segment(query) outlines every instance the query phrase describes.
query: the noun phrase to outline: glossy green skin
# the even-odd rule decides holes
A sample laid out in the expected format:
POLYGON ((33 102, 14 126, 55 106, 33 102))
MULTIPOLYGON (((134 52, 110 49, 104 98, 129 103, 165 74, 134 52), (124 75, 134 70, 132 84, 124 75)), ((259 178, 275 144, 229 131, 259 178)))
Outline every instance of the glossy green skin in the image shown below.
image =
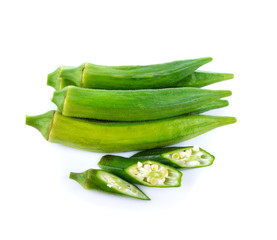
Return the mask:
POLYGON ((119 121, 140 121, 167 118, 180 115, 194 111, 208 103, 220 98, 230 96, 232 91, 226 90, 211 90, 196 88, 177 88, 157 89, 135 90, 111 90, 89 89, 70 86, 54 93, 52 100, 57 106, 62 115, 72 117, 89 118, 102 120, 119 121))
POLYGON ((178 82, 170 86, 171 87, 203 87, 208 85, 226 80, 232 79, 234 76, 233 74, 229 73, 219 73, 213 72, 199 71, 195 71, 195 72, 188 76, 184 78, 178 82))
POLYGON ((215 158, 215 157, 206 151, 204 149, 200 148, 201 151, 207 154, 213 158, 211 159, 213 159, 209 165, 199 166, 195 166, 187 167, 179 165, 167 158, 163 157, 163 154, 166 154, 176 150, 182 150, 192 148, 192 146, 189 146, 185 147, 168 147, 164 148, 152 149, 140 152, 137 153, 130 157, 130 158, 135 159, 140 161, 142 160, 146 160, 146 159, 159 162, 173 167, 180 168, 195 168, 204 167, 212 165, 215 158))
MULTIPOLYGON (((168 185, 162 186, 154 186, 149 183, 147 183, 138 180, 126 171, 127 168, 138 163, 139 160, 141 163, 151 160, 149 159, 144 159, 140 161, 140 160, 111 155, 104 155, 98 163, 98 166, 102 169, 108 172, 110 172, 116 175, 129 182, 144 185, 150 187, 159 187, 164 188, 173 187, 177 187, 181 186, 181 181, 182 173, 175 169, 171 167, 167 166, 164 167, 169 168, 173 171, 177 171, 180 175, 179 174, 178 184, 172 186, 168 185)), ((151 161, 154 162, 156 161, 151 161)))
POLYGON ((48 141, 76 148, 94 152, 119 152, 150 149, 169 145, 184 141, 200 135, 209 131, 215 128, 236 122, 236 118, 232 117, 227 117, 203 115, 184 115, 176 117, 152 121, 136 122, 110 122, 72 118, 63 116, 58 112, 50 111, 45 114, 31 117, 26 116, 26 124, 35 127, 41 132, 48 133, 43 135, 48 141))
MULTIPOLYGON (((151 199, 140 190, 140 189, 133 185, 133 187, 137 189, 144 197, 143 198, 134 196, 129 194, 120 192, 116 189, 108 187, 106 182, 99 178, 97 174, 100 172, 104 172, 103 170, 91 169, 81 173, 70 173, 70 178, 76 181, 82 186, 86 189, 90 190, 95 189, 95 190, 99 190, 110 193, 117 194, 134 198, 144 200, 149 200, 151 199)), ((116 176, 114 176, 118 178, 120 177, 116 176)))
POLYGON ((198 114, 208 111, 224 107, 228 106, 229 104, 228 100, 215 100, 189 113, 187 114, 198 114))
POLYGON ((87 88, 100 89, 120 89, 124 90, 133 89, 144 89, 163 88, 171 85, 179 81, 192 73, 201 66, 213 60, 209 57, 208 57, 204 58, 176 61, 167 63, 142 66, 105 66, 86 63, 78 67, 60 67, 56 70, 48 75, 47 84, 54 87, 57 90, 70 85, 87 88))

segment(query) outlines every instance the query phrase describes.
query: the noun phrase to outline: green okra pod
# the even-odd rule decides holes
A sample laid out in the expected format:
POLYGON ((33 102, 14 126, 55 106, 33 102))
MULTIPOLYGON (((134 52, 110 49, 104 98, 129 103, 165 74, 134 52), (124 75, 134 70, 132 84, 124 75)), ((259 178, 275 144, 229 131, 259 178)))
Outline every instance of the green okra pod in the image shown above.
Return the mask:
POLYGON ((160 162, 174 167, 181 168, 193 168, 204 167, 212 165, 213 161, 214 161, 215 157, 203 149, 196 146, 189 146, 187 147, 169 147, 157 149, 152 149, 136 153, 131 158, 141 161, 146 159, 160 162))
POLYGON ((111 173, 102 170, 94 169, 90 169, 86 171, 81 173, 75 173, 71 172, 70 174, 70 178, 76 181, 82 186, 86 189, 90 190, 93 189, 103 191, 110 193, 122 195, 134 198, 145 200, 150 200, 150 198, 140 190, 140 189, 126 181, 115 175, 111 173))
POLYGON ((179 171, 169 166, 160 163, 155 161, 147 160, 139 160, 110 155, 104 155, 101 159, 97 165, 104 170, 112 173, 117 175, 130 182, 147 186, 152 187, 177 187, 181 186, 181 181, 182 173, 179 171))
POLYGON ((44 114, 36 116, 26 116, 26 124, 38 129, 44 137, 48 141, 80 149, 96 152, 119 152, 150 149, 169 145, 187 140, 200 135, 218 127, 234 123, 236 122, 236 118, 232 117, 213 116, 205 115, 183 115, 176 117, 158 120, 139 122, 110 122, 66 117, 55 111, 50 111, 44 114))
POLYGON ((86 88, 101 89, 123 89, 121 90, 134 89, 163 88, 171 85, 179 81, 192 73, 201 66, 213 60, 211 57, 177 61, 167 63, 142 66, 105 66, 86 63, 78 67, 70 67, 64 66, 60 67, 56 70, 48 75, 47 84, 58 90, 70 85, 86 88))
POLYGON ((89 118, 102 120, 119 121, 137 121, 152 120, 172 117, 195 111, 199 108, 217 99, 231 95, 231 91, 227 90, 212 90, 196 88, 188 88, 184 87, 180 88, 155 89, 135 90, 114 90, 88 89, 71 86, 69 86, 61 90, 54 92, 52 100, 57 106, 60 113, 65 116, 72 117, 89 118))
POLYGON ((180 87, 203 87, 208 85, 226 80, 232 79, 234 76, 233 74, 229 73, 219 73, 215 72, 199 71, 195 71, 195 72, 182 79, 178 82, 171 85, 170 87, 175 87, 173 88, 180 87))

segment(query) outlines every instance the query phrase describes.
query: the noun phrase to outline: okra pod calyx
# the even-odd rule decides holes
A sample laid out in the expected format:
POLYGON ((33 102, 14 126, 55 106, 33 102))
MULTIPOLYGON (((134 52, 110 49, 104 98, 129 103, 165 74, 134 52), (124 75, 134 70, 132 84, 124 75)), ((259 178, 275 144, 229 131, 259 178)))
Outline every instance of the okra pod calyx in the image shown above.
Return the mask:
POLYGON ((180 168, 196 168, 209 166, 213 164, 215 157, 203 149, 196 146, 190 146, 186 147, 169 147, 157 149, 153 149, 139 152, 130 157, 134 159, 141 160, 150 159, 156 161, 175 167, 180 168))
POLYGON ((81 173, 75 173, 71 172, 70 174, 70 178, 76 181, 82 186, 86 189, 90 190, 91 189, 99 190, 107 192, 126 196, 143 200, 149 200, 151 199, 140 190, 140 189, 126 181, 115 175, 111 173, 107 172, 103 170, 94 169, 90 169, 86 171, 81 173))
POLYGON ((115 174, 130 182, 139 184, 151 187, 177 187, 181 186, 181 181, 182 173, 174 168, 160 163, 155 161, 147 160, 146 159, 140 161, 135 159, 126 158, 118 156, 110 155, 106 155, 101 158, 98 164, 99 167, 107 171, 115 174))

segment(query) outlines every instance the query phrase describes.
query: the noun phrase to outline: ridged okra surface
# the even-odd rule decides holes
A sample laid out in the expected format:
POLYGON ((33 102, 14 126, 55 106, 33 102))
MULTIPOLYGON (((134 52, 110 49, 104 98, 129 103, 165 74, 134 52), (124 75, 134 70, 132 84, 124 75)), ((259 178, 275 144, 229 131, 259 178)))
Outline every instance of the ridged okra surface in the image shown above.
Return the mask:
POLYGON ((179 81, 192 73, 201 66, 211 61, 213 58, 208 57, 196 59, 184 60, 160 64, 141 66, 106 66, 86 63, 76 67, 61 66, 53 72, 48 75, 47 84, 53 87, 57 90, 65 87, 71 85, 85 88, 102 89, 120 89, 124 90, 133 89, 144 89, 161 88, 169 86, 179 81))
POLYGON ((218 127, 234 123, 236 122, 236 118, 232 117, 227 117, 203 115, 185 115, 164 119, 151 121, 137 122, 109 122, 66 117, 54 111, 50 111, 44 114, 36 116, 26 116, 26 124, 37 128, 48 141, 80 149, 96 152, 118 152, 150 149, 169 145, 187 140, 200 135, 218 127))
POLYGON ((87 89, 71 86, 69 86, 62 90, 56 91, 53 96, 52 101, 57 105, 58 109, 64 116, 86 118, 115 121, 138 121, 162 119, 180 115, 192 112, 215 100, 232 95, 230 90, 211 90, 195 88, 179 88, 157 89, 135 90, 111 90, 87 89))

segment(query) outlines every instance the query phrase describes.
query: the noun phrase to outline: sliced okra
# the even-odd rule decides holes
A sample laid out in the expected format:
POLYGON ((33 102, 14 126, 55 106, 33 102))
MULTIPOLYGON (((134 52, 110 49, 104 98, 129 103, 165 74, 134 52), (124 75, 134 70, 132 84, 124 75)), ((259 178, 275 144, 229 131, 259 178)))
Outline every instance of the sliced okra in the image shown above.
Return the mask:
POLYGON ((86 189, 93 189, 100 190, 111 193, 118 194, 139 199, 145 200, 149 200, 151 199, 140 190, 140 189, 126 181, 115 175, 102 170, 90 169, 86 171, 81 173, 75 173, 71 172, 70 174, 70 178, 74 180, 75 180, 86 189))
POLYGON ((181 185, 181 181, 182 173, 176 169, 158 162, 145 159, 140 161, 139 160, 110 155, 106 155, 101 158, 98 164, 100 168, 117 175, 130 182, 152 187, 178 187, 181 185))
POLYGON ((140 160, 147 159, 157 161, 174 167, 185 168, 193 168, 204 167, 212 165, 213 161, 214 161, 215 157, 206 151, 201 148, 197 146, 191 146, 187 147, 171 147, 156 149, 148 150, 137 153, 130 158, 140 160))

